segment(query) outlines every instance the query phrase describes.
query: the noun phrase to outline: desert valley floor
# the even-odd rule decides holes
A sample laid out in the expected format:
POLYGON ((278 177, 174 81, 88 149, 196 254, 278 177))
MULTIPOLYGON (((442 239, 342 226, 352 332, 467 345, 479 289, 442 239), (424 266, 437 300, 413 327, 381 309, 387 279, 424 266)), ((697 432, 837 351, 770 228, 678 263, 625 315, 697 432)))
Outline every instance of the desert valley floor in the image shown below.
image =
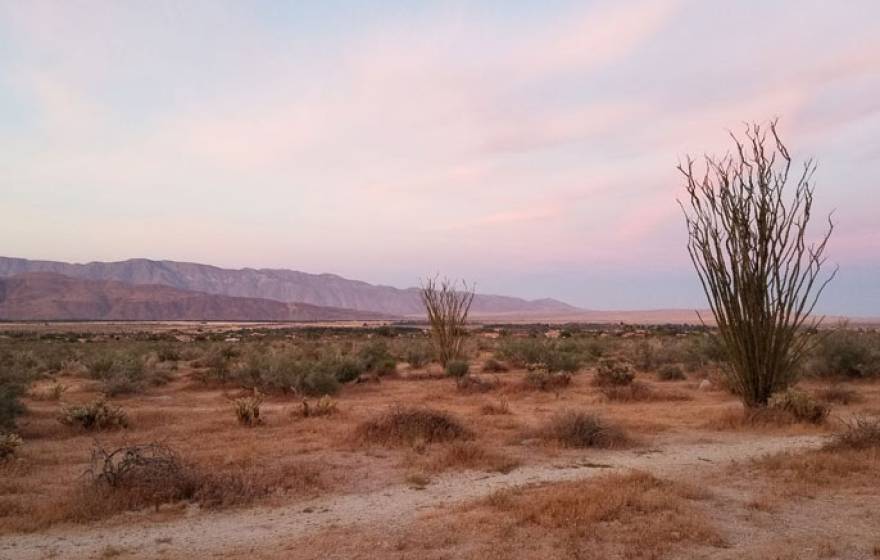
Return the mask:
POLYGON ((481 328, 469 338, 470 375, 464 383, 450 378, 426 356, 428 340, 421 330, 388 328, 269 329, 170 325, 155 329, 78 327, 76 331, 18 327, 2 335, 0 350, 8 359, 33 362, 34 377, 23 400, 27 410, 16 422, 23 443, 0 467, 0 558, 14 560, 109 558, 276 559, 289 558, 485 559, 602 558, 880 558, 880 381, 812 375, 797 385, 828 413, 806 420, 784 409, 749 415, 725 387, 699 329, 639 331, 635 329, 481 328), (158 473, 166 486, 157 490, 156 482, 112 485, 96 474, 104 465, 96 451, 153 443, 172 451, 179 470, 158 473), (295 387, 276 383, 264 373, 282 367, 270 356, 319 360, 328 347, 338 356, 357 357, 361 370, 324 389, 313 379, 295 387), (95 431, 71 418, 73 408, 97 402, 125 416, 114 428, 95 431), (620 385, 601 383, 597 372, 610 358, 630 365, 636 380, 620 385), (575 365, 543 368, 529 357, 536 352, 570 355, 575 365), (258 400, 259 421, 248 427, 237 420, 235 408, 258 400), (142 365, 129 371, 120 365, 130 353, 142 365))

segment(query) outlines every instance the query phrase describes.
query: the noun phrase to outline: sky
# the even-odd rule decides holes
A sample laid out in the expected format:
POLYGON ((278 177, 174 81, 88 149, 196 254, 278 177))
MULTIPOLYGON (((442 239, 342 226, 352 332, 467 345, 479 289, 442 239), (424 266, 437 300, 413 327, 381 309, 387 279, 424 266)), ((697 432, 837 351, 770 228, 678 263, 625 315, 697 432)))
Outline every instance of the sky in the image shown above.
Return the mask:
POLYGON ((836 229, 828 248, 829 265, 841 267, 818 308, 823 312, 880 317, 880 2, 639 0, 612 2, 417 2, 27 1, 0 0, 0 255, 79 262, 141 257, 202 262, 226 267, 289 268, 405 287, 434 272, 475 282, 481 292, 556 298, 590 309, 703 308, 704 300, 685 249, 686 233, 678 201, 684 187, 675 165, 688 154, 723 153, 744 122, 776 119, 795 160, 816 157, 816 234, 823 215, 833 211, 836 229))

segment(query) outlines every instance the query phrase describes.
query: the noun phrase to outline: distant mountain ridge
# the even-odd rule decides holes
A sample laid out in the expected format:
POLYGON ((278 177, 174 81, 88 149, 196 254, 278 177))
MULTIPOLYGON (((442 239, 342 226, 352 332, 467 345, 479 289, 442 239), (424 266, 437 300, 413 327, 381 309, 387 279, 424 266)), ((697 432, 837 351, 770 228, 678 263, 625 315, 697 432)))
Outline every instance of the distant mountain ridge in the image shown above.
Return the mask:
POLYGON ((232 321, 306 321, 383 319, 389 317, 376 313, 277 301, 268 299, 235 297, 189 291, 162 285, 139 285, 110 280, 90 280, 66 276, 51 272, 31 272, 0 279, 0 320, 109 320, 132 321, 187 320, 232 321))
MULTIPOLYGON (((134 259, 117 262, 93 262, 82 264, 0 257, 0 278, 31 272, 50 272, 76 278, 91 280, 111 280, 132 284, 159 284, 185 290, 228 296, 266 299, 403 316, 421 316, 424 312, 417 288, 402 289, 347 279, 333 274, 313 274, 283 269, 225 269, 209 265, 164 260, 134 259)), ((550 298, 531 301, 514 297, 479 294, 474 299, 472 313, 482 315, 520 313, 525 314, 548 314, 578 312, 578 308, 550 298)))

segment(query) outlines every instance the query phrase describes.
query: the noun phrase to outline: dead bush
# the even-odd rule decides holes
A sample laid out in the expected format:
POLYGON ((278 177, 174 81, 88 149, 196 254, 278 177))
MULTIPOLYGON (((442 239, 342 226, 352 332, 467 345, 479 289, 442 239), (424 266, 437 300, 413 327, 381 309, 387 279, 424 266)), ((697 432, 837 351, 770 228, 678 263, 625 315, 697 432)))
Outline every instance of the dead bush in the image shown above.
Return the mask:
POLYGON ((847 422, 846 429, 834 435, 832 441, 825 446, 826 449, 833 450, 840 450, 847 449, 858 450, 874 448, 880 450, 880 419, 857 416, 847 422))
POLYGON ((86 430, 107 430, 125 428, 129 427, 129 422, 127 414, 122 408, 109 404, 105 399, 101 398, 83 405, 73 405, 64 407, 58 419, 63 424, 86 430))
POLYGON ((97 493, 113 500, 120 509, 135 509, 151 505, 157 508, 160 504, 193 497, 199 486, 198 476, 193 469, 184 463, 176 452, 167 446, 157 443, 130 445, 108 450, 97 444, 92 452, 90 466, 87 472, 97 493))
POLYGON ((555 415, 536 434, 540 439, 557 443, 565 447, 585 448, 589 447, 602 448, 614 448, 626 445, 629 441, 622 429, 606 422, 594 414, 576 411, 565 411, 555 415))
POLYGON ((425 444, 472 439, 474 434, 449 413, 428 408, 398 406, 377 417, 362 423, 356 428, 356 437, 363 442, 386 445, 425 444))
POLYGON ((630 365, 624 362, 611 358, 600 359, 592 384, 599 386, 623 386, 631 384, 636 377, 630 365))
POLYGON ((486 379, 470 375, 457 379, 456 384, 459 391, 467 393, 483 393, 495 390, 499 387, 500 383, 497 379, 486 379))
POLYGON ((789 414, 798 421, 819 424, 823 423, 828 415, 830 410, 828 406, 819 402, 808 394, 804 392, 790 388, 783 391, 772 395, 768 403, 768 407, 773 410, 782 411, 789 414))

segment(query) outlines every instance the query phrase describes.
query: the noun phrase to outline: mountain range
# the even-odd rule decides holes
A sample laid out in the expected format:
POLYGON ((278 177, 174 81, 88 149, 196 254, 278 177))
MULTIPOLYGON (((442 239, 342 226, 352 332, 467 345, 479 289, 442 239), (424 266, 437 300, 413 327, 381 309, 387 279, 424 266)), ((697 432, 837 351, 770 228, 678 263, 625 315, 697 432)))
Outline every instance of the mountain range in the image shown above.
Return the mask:
MULTIPOLYGON (((320 320, 423 316, 423 309, 417 288, 402 289, 347 279, 333 274, 311 274, 287 269, 225 269, 209 265, 163 260, 134 259, 117 262, 94 262, 82 264, 0 257, 0 278, 5 278, 0 291, 0 318, 7 319, 232 320, 320 320)), ((545 316, 579 313, 580 309, 553 299, 528 300, 505 296, 476 294, 472 308, 473 314, 483 316, 545 316)))

